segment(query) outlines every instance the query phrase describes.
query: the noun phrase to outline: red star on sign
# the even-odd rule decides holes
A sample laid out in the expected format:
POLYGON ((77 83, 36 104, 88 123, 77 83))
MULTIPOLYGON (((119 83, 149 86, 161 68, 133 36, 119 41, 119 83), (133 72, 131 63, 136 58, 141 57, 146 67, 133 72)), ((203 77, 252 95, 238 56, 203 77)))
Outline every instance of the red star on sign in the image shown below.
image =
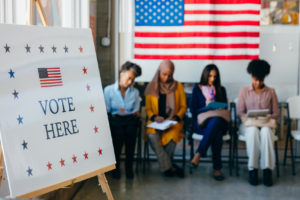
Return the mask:
POLYGON ((90 107, 91 112, 94 112, 94 108, 92 104, 90 107))
POLYGON ((64 161, 61 157, 61 160, 59 162, 61 163, 61 167, 64 166, 65 166, 65 159, 64 161))
POLYGON ((87 84, 86 87, 88 92, 89 90, 90 92, 90 85, 87 84))
POLYGON ((81 54, 83 52, 83 48, 81 46, 79 48, 81 54))
POLYGON ((102 156, 102 149, 100 147, 98 151, 100 157, 101 154, 102 156))
POLYGON ((48 170, 51 170, 52 169, 52 165, 48 160, 48 164, 46 165, 48 168, 48 170))
POLYGON ((88 155, 85 151, 84 156, 85 157, 83 158, 88 159, 88 155))
POLYGON ((94 132, 97 133, 98 133, 98 127, 95 126, 94 128, 94 132))
POLYGON ((74 154, 72 158, 73 159, 73 163, 77 163, 77 158, 74 154))
POLYGON ((87 70, 85 66, 84 66, 83 70, 82 68, 84 74, 87 74, 87 70))

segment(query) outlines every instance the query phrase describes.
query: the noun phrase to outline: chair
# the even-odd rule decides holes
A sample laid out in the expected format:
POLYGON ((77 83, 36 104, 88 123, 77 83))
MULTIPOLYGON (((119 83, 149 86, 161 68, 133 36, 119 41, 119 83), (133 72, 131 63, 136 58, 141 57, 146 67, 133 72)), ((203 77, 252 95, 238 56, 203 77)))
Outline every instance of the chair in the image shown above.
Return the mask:
MULTIPOLYGON (((228 157, 229 169, 230 176, 232 175, 233 161, 233 147, 232 142, 233 144, 232 135, 232 120, 229 124, 229 128, 227 132, 223 137, 223 142, 225 142, 229 143, 229 153, 228 157)), ((192 123, 192 114, 190 113, 187 113, 188 118, 189 117, 190 122, 189 133, 190 131, 189 144, 191 147, 190 154, 190 158, 191 160, 194 156, 194 141, 199 141, 200 143, 204 136, 193 132, 192 123)), ((192 168, 190 165, 189 170, 190 174, 192 174, 192 168)), ((230 109, 231 111, 231 106, 230 109)), ((189 110, 187 111, 189 112, 189 110)))
MULTIPOLYGON (((239 127, 241 123, 241 121, 237 114, 236 108, 237 100, 236 98, 231 104, 232 108, 233 124, 233 155, 235 162, 236 171, 236 175, 239 176, 239 158, 244 159, 248 159, 247 155, 246 157, 242 157, 238 155, 238 141, 245 142, 245 137, 244 135, 239 133, 239 127)), ((276 131, 274 141, 274 146, 276 163, 276 167, 277 177, 281 176, 280 175, 279 172, 279 168, 278 149, 278 138, 277 133, 279 129, 276 129, 276 131)))
POLYGON ((292 174, 294 175, 296 174, 295 167, 295 161, 297 153, 297 144, 300 140, 300 130, 292 130, 292 121, 296 119, 296 123, 300 118, 300 96, 293 96, 295 97, 290 97, 287 101, 288 104, 287 105, 288 109, 287 110, 288 117, 287 118, 288 126, 288 130, 286 138, 285 146, 284 159, 284 164, 285 166, 287 157, 291 158, 292 164, 292 174), (293 140, 295 140, 296 145, 295 152, 295 157, 293 154, 293 140), (290 150, 291 156, 287 156, 288 143, 290 143, 290 150))

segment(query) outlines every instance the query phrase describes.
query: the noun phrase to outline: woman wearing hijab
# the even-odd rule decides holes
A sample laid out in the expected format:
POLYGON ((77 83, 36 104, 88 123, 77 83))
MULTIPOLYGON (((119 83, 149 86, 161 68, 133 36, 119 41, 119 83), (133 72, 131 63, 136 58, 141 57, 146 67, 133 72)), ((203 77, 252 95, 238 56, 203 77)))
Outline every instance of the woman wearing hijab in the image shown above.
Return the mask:
POLYGON ((182 132, 183 124, 182 120, 187 108, 183 84, 173 79, 174 69, 174 65, 172 61, 168 60, 161 61, 161 63, 152 81, 148 85, 145 91, 146 101, 146 112, 148 119, 147 125, 155 121, 160 123, 167 119, 176 120, 178 123, 164 131, 158 131, 151 128, 147 128, 146 131, 150 144, 157 156, 161 171, 166 176, 170 177, 176 175, 180 177, 184 176, 183 170, 176 165, 172 163, 173 154, 177 143, 179 143, 184 136, 184 133, 182 132))

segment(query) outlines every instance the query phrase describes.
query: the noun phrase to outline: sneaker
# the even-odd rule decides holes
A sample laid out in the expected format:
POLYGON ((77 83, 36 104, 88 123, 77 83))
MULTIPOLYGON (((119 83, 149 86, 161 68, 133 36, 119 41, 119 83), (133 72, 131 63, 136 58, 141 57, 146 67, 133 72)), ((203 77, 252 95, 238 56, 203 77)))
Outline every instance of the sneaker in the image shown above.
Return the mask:
POLYGON ((254 170, 249 170, 249 183, 254 186, 258 185, 258 170, 256 169, 252 169, 254 170))
POLYGON ((264 169, 263 172, 263 184, 268 187, 272 186, 273 185, 272 176, 272 170, 270 169, 264 169))

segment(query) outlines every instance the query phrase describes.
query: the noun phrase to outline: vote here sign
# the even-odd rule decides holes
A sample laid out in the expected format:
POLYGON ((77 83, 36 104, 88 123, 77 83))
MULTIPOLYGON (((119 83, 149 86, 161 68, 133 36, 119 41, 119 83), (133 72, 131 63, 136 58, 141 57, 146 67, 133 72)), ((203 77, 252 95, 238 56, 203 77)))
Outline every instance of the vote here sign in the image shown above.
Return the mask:
POLYGON ((91 32, 89 29, 74 29, 50 28, 30 26, 0 25, 0 120, 1 140, 11 196, 17 196, 41 189, 85 174, 105 167, 115 163, 114 153, 106 111, 96 55, 91 32))

